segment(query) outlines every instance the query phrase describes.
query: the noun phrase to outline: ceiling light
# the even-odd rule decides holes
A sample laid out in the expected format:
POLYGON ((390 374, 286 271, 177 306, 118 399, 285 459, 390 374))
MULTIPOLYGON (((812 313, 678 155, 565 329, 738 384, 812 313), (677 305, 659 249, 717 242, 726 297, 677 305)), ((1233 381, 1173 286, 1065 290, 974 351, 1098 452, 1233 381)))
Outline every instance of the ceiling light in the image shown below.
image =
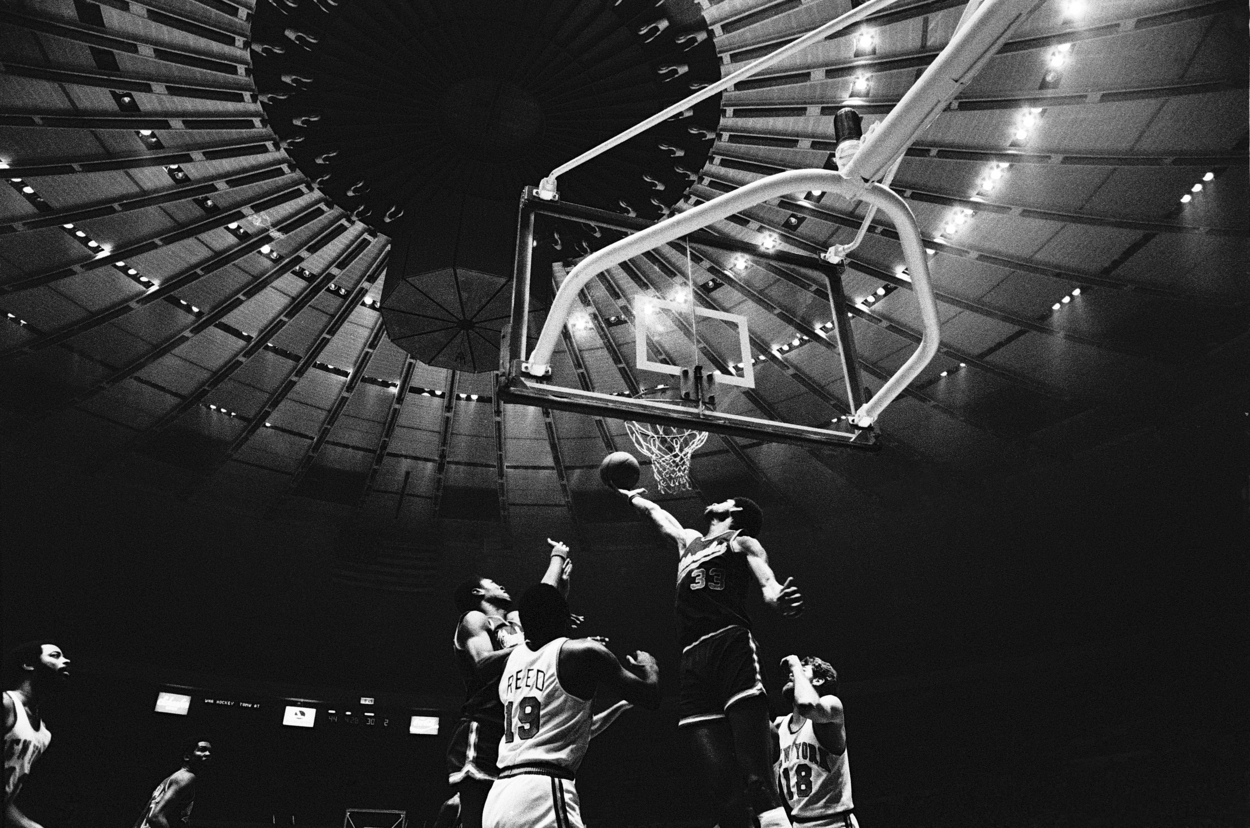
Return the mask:
POLYGON ((875 40, 875 35, 871 30, 863 29, 856 40, 856 48, 860 50, 869 50, 874 46, 875 40))
POLYGON ((1196 193, 1200 192, 1203 188, 1203 185, 1200 183, 1195 183, 1191 189, 1191 192, 1196 193))
POLYGON ((1027 130, 1023 129, 1018 129, 1014 134, 1014 139, 1021 142, 1027 139, 1028 135, 1027 130))
POLYGON ((265 245, 260 248, 260 253, 267 255, 272 251, 271 245, 265 245))
POLYGON ((1192 200, 1192 196, 1189 194, 1185 194, 1180 200, 1182 204, 1188 203, 1192 200))
POLYGON ((960 368, 965 368, 967 367, 966 363, 961 362, 959 365, 960 368))
POLYGON ((79 238, 85 238, 87 234, 81 230, 76 230, 74 235, 79 238))
POLYGON ((1065 304, 1070 303, 1071 299, 1071 298, 1070 294, 1069 296, 1064 296, 1061 301, 1061 302, 1065 304))
POLYGON ((1052 305, 1052 310, 1059 310, 1061 307, 1060 303, 1056 303, 1052 305))
POLYGON ((29 195, 36 193, 32 186, 27 185, 22 187, 22 192, 29 195))
POLYGON ((88 247, 93 249, 99 247, 99 243, 93 240, 89 240, 87 243, 88 247))
POLYGON ((943 370, 940 374, 941 377, 947 377, 949 372, 945 370, 943 370))
POLYGON ((1209 182, 1213 180, 1215 176, 1214 172, 1209 171, 1203 175, 1203 182, 1209 182))
POLYGON ((1071 294, 1073 296, 1079 296, 1081 293, 1081 289, 1078 287, 1073 290, 1071 294))
POLYGON ((149 129, 143 129, 139 131, 139 135, 143 137, 148 137, 153 135, 153 131, 149 129))
POLYGON ((61 226, 65 229, 73 229, 74 225, 71 223, 66 223, 61 226))
POLYGON ((1063 18, 1066 20, 1076 20, 1081 18, 1085 11, 1085 4, 1084 0, 1067 0, 1063 6, 1063 18))
POLYGON ((876 294, 879 296, 885 296, 886 290, 884 286, 877 288, 876 294))

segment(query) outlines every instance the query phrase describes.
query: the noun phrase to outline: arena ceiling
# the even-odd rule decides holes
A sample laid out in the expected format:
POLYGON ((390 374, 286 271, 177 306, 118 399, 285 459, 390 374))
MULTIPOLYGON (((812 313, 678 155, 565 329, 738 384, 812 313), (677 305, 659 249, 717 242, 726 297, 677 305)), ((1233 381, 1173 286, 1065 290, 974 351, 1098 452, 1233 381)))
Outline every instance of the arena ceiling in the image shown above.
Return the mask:
MULTIPOLYGON (((574 536, 623 517, 610 509, 595 470, 606 451, 631 447, 621 421, 500 404, 495 394, 497 333, 506 310, 516 190, 555 164, 708 79, 733 70, 851 7, 846 0, 730 0, 693 7, 589 2, 520 4, 532 16, 495 14, 493 4, 371 3, 350 25, 330 26, 338 5, 327 0, 74 0, 17 0, 0 9, 0 287, 0 392, 10 453, 37 455, 186 501, 262 517, 311 516, 338 526, 388 525, 391 540, 433 525, 486 524, 513 533, 574 536), (388 337, 388 301, 444 320, 388 337)), ((692 492, 669 501, 679 510, 744 487, 770 505, 816 516, 830 497, 887 513, 901 503, 942 503, 933 475, 992 483, 1091 450, 1243 390, 1250 372, 1247 345, 1247 23, 1244 3, 1150 0, 1075 3, 1045 1, 908 152, 895 178, 929 244, 943 327, 941 354, 879 421, 886 449, 874 457, 713 435, 694 460, 692 492)), ((783 62, 666 129, 684 143, 639 138, 568 189, 583 202, 654 219, 779 170, 826 166, 833 150, 832 113, 852 99, 869 124, 888 112, 949 39, 965 4, 948 0, 908 0, 783 62)), ((747 316, 761 353, 756 388, 733 404, 753 416, 825 423, 847 409, 831 349, 813 332, 829 319, 821 285, 785 268, 695 257, 694 274, 721 280, 700 302, 747 316)), ((863 374, 875 389, 913 350, 920 324, 897 241, 877 222, 850 259, 846 279, 863 374)), ((645 383, 616 338, 634 293, 670 286, 686 265, 677 247, 603 275, 584 296, 592 326, 566 332, 554 370, 606 393, 645 383)), ((754 208, 714 229, 753 242, 773 233, 783 249, 813 254, 854 237, 861 214, 836 198, 794 195, 754 208)), ((345 566, 339 577, 378 588, 421 589, 422 565, 412 540, 345 566)), ((573 227, 548 259, 569 261, 595 242, 573 227)))

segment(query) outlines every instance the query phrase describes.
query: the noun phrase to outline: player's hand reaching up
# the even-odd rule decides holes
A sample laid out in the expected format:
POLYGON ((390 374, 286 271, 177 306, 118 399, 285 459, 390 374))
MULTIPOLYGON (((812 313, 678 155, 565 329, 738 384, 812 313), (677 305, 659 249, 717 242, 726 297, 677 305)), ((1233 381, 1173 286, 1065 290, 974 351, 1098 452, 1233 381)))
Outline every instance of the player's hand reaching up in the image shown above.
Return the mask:
POLYGON ((631 500, 633 497, 642 495, 646 493, 646 488, 638 488, 634 489, 616 489, 627 500, 631 500))
POLYGON ((639 650, 631 655, 626 656, 626 662, 633 672, 642 676, 658 676, 658 662, 652 655, 644 651, 639 650))
POLYGON ((565 543, 548 538, 547 541, 552 547, 550 554, 553 557, 563 557, 567 563, 570 557, 570 549, 565 543))
POLYGON ((803 598, 797 587, 793 583, 793 577, 789 577, 784 583, 777 599, 777 606, 782 616, 788 618, 798 617, 803 612, 803 598))
POLYGON ((787 656, 781 660, 781 666, 787 675, 793 675, 798 672, 802 671, 803 667, 802 663, 799 657, 793 654, 787 656))

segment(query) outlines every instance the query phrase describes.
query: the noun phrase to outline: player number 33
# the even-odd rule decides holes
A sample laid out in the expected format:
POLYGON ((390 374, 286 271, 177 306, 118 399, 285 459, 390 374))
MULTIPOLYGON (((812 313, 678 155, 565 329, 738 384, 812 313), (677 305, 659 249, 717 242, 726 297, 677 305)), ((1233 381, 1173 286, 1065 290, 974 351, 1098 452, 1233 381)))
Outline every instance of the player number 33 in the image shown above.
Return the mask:
POLYGON ((541 724, 541 710, 538 698, 533 696, 526 696, 515 705, 516 719, 515 728, 513 723, 514 703, 509 701, 505 706, 504 724, 505 728, 505 741, 511 743, 517 738, 524 740, 529 739, 536 735, 541 724))
POLYGON ((692 571, 691 575, 690 590, 698 590, 706 587, 714 591, 722 591, 725 585, 724 570, 717 568, 706 569, 700 568, 692 571))

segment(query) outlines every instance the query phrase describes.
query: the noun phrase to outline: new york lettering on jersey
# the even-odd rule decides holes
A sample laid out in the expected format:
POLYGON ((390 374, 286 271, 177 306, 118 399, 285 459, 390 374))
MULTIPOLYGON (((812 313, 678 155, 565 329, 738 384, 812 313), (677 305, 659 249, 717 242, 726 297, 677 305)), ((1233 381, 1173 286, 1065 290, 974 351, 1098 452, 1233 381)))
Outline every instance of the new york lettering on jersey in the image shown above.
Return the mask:
POLYGON ((792 713, 777 720, 777 727, 780 744, 780 757, 776 765, 780 791, 790 802, 794 821, 809 822, 849 811, 853 806, 850 781, 849 760, 846 752, 835 754, 820 744, 811 721, 805 718, 797 732, 791 733, 792 713))
POLYGON ((734 530, 709 538, 697 538, 686 545, 680 557, 677 578, 677 610, 680 644, 684 647, 703 636, 730 626, 750 627, 750 621, 745 609, 746 598, 753 575, 744 553, 734 551, 733 542, 739 531, 734 530))

